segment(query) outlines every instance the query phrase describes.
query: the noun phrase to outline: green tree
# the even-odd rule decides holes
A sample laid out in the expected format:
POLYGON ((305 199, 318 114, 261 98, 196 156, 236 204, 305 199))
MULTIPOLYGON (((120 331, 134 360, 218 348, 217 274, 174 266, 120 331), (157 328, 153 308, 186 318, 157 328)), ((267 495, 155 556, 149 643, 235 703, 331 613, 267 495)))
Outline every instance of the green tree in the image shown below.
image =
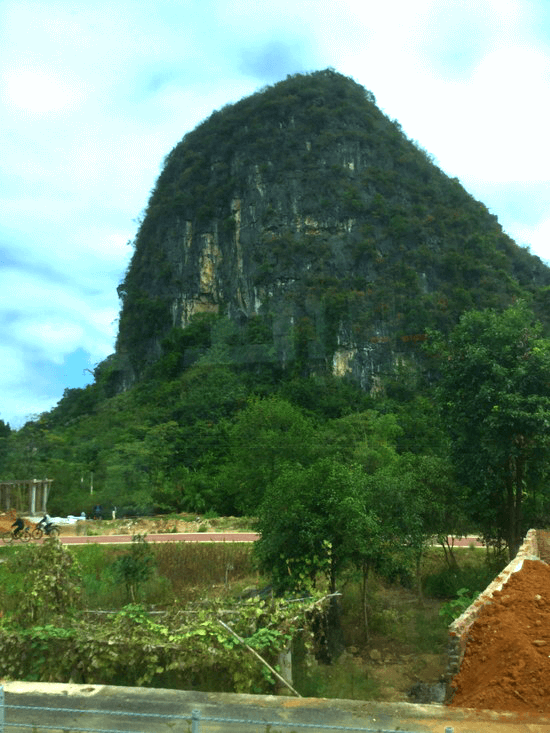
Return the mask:
POLYGON ((127 505, 135 506, 143 510, 152 506, 153 485, 150 472, 151 468, 151 455, 143 440, 135 440, 127 443, 120 442, 110 451, 104 455, 104 463, 106 474, 103 485, 103 489, 97 499, 121 507, 127 505))
POLYGON ((467 502, 464 487, 457 482, 453 466, 449 456, 421 455, 408 453, 401 457, 401 470, 414 478, 412 494, 417 499, 416 508, 422 519, 422 530, 426 538, 436 538, 442 546, 449 569, 456 569, 457 563, 453 550, 452 538, 465 536, 467 532, 467 515, 465 509, 467 502))
POLYGON ((533 515, 533 502, 542 474, 547 476, 550 451, 550 343, 541 337, 541 328, 523 301, 502 312, 494 310, 470 311, 463 315, 446 343, 441 338, 433 348, 440 358, 441 378, 438 389, 440 406, 450 434, 453 461, 459 478, 468 489, 468 505, 472 516, 488 539, 505 540, 511 557, 515 555, 526 527, 525 519, 533 515))
POLYGON ((6 461, 9 449, 9 441, 11 430, 9 423, 6 423, 0 419, 0 476, 4 477, 4 472, 7 470, 6 461))
POLYGON ((227 499, 233 498, 235 510, 245 513, 254 513, 262 500, 265 491, 279 476, 283 469, 289 465, 300 467, 310 465, 315 455, 314 424, 301 410, 283 399, 272 397, 271 398, 250 400, 246 408, 239 412, 228 431, 229 451, 228 461, 220 473, 219 481, 227 499))
POLYGON ((155 559, 153 551, 147 542, 144 535, 137 534, 132 537, 132 545, 129 551, 123 555, 117 558, 113 565, 113 571, 116 579, 124 584, 128 595, 132 602, 136 602, 138 598, 139 589, 153 574, 155 567, 155 559))
POLYGON ((345 560, 344 549, 349 511, 342 510, 347 498, 358 490, 357 485, 363 478, 363 471, 356 467, 348 467, 333 459, 323 458, 307 468, 299 466, 286 466, 277 478, 267 489, 259 510, 258 528, 261 536, 254 548, 262 568, 271 575, 272 582, 277 592, 288 590, 305 591, 315 584, 320 573, 326 574, 331 592, 335 590, 337 571, 345 560))
POLYGON ((451 493, 452 485, 447 483, 442 462, 429 457, 405 454, 392 463, 385 466, 365 478, 362 494, 358 499, 364 504, 364 513, 373 512, 380 526, 375 536, 365 535, 358 530, 355 557, 378 570, 391 575, 415 572, 419 596, 421 596, 420 570, 423 554, 432 537, 450 531, 446 528, 452 526, 445 511, 447 505, 444 496, 445 490, 451 493))
POLYGON ((267 490, 259 510, 258 526, 261 536, 255 547, 260 566, 269 573, 276 591, 305 591, 325 576, 332 592, 336 590, 338 573, 350 562, 361 571, 363 579, 363 605, 365 629, 368 636, 367 584, 370 571, 418 566, 427 540, 432 531, 432 492, 424 483, 427 468, 417 465, 418 458, 413 456, 387 464, 369 475, 360 464, 347 465, 333 457, 323 457, 308 467, 286 466, 267 490))
POLYGON ((321 428, 319 441, 324 454, 337 456, 343 463, 355 463, 362 466, 366 473, 371 474, 380 468, 396 461, 398 457, 395 447, 397 438, 401 435, 402 431, 396 420, 396 416, 390 413, 386 414, 381 414, 373 410, 367 410, 329 421, 321 428))

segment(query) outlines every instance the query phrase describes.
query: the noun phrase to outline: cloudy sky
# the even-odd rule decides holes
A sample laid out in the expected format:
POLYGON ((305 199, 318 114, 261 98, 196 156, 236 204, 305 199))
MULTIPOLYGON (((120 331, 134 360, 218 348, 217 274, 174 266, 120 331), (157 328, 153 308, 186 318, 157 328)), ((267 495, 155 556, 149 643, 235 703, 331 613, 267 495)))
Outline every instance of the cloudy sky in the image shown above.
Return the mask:
POLYGON ((544 0, 349 0, 169 0, 0 0, 0 355, 0 418, 15 427, 57 404, 65 388, 83 386, 91 380, 90 369, 113 351, 119 305, 116 290, 128 263, 138 215, 144 209, 164 157, 185 133, 216 110, 292 73, 332 67, 371 89, 384 113, 400 121, 406 134, 435 156, 436 163, 488 206, 511 236, 546 261, 550 260, 550 147, 547 142, 550 113, 550 1, 544 0))

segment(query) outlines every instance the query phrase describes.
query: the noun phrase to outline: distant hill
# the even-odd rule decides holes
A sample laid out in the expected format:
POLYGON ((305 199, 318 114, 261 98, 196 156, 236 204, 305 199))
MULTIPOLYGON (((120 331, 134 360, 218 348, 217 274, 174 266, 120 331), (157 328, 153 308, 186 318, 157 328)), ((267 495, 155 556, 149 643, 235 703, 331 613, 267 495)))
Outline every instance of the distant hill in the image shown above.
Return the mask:
POLYGON ((177 334, 199 314, 227 314, 235 330, 233 359, 249 362, 273 360, 284 366, 294 364, 305 373, 315 370, 351 375, 367 389, 375 385, 377 374, 391 371, 396 363, 416 362, 419 344, 428 328, 448 330, 466 308, 504 307, 521 295, 535 306, 549 298, 550 269, 504 234, 495 216, 434 165, 429 154, 405 136, 400 127, 377 108, 373 95, 355 82, 331 69, 304 75, 296 75, 221 110, 190 132, 167 156, 135 240, 135 252, 119 292, 122 302, 116 357, 119 385, 133 384, 150 364, 170 354, 181 365, 192 362, 195 354, 177 334))

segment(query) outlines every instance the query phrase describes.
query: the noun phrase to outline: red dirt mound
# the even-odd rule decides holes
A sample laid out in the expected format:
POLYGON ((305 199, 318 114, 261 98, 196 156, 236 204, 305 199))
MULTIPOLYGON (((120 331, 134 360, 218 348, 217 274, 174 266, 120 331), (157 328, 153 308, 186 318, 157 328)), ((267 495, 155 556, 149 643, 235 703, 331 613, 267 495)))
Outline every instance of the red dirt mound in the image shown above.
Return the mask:
POLYGON ((550 566, 538 560, 524 560, 521 570, 512 575, 502 590, 494 593, 492 602, 483 608, 470 630, 465 655, 458 675, 453 679, 452 687, 456 690, 450 706, 503 711, 550 713, 550 566))

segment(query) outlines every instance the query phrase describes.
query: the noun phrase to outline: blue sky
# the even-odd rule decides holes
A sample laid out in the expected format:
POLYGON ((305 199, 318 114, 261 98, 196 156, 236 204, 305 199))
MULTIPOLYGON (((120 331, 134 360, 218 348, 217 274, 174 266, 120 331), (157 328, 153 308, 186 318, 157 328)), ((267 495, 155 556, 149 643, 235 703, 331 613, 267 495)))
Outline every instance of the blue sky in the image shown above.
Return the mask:
POLYGON ((372 0, 280 0, 276 3, 235 0, 122 0, 114 1, 4 0, 0 5, 0 378, 0 418, 16 427, 57 404, 65 389, 88 384, 92 367, 113 351, 119 306, 116 290, 128 263, 137 221, 158 176, 164 155, 189 131, 212 112, 292 73, 334 67, 372 91, 385 114, 400 121, 405 133, 435 157, 436 163, 485 203, 517 242, 545 260, 550 261, 550 147, 547 142, 550 109, 550 3, 546 0, 372 0))

